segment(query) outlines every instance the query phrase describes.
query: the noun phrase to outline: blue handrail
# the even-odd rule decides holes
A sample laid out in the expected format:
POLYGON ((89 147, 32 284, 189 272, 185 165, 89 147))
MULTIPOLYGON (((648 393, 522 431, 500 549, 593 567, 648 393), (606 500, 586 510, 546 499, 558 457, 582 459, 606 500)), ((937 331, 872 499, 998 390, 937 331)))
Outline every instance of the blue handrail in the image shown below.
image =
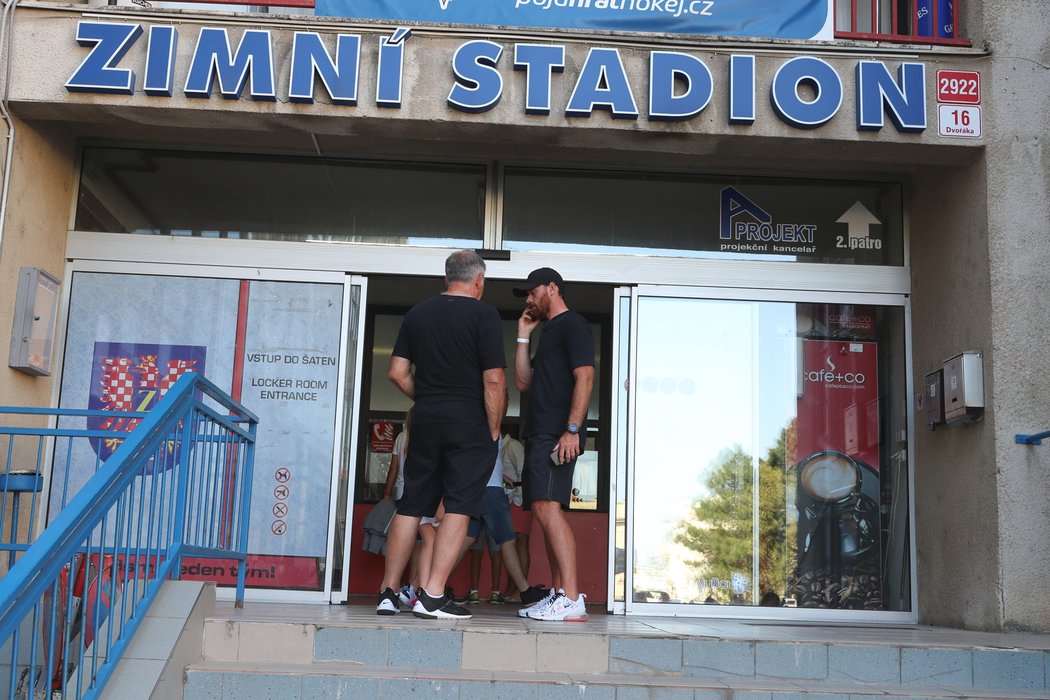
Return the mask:
MULTIPOLYGON (((183 556, 219 558, 238 562, 236 605, 243 606, 257 417, 197 373, 184 373, 149 414, 121 414, 142 418, 133 432, 121 434, 122 441, 0 580, 0 697, 32 697, 34 691, 61 692, 63 698, 97 698, 166 578, 179 578, 183 556)), ((0 428, 0 434, 95 437, 92 430, 0 428)), ((61 409, 4 409, 0 412, 87 416, 90 412, 61 409)), ((7 473, 11 475, 10 444, 7 473)))
POLYGON ((1047 431, 1031 435, 1017 434, 1015 436, 1015 443, 1020 444, 1041 445, 1043 439, 1050 438, 1050 431, 1047 431))

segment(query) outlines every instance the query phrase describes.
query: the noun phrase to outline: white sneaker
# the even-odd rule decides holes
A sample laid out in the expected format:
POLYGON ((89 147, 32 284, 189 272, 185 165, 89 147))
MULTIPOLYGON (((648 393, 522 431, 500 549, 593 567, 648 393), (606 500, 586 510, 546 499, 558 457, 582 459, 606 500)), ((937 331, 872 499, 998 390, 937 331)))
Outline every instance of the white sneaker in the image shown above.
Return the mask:
POLYGON ((408 584, 403 586, 398 593, 398 597, 401 603, 410 609, 413 608, 417 599, 417 596, 412 584, 408 584))
POLYGON ((560 592, 556 590, 552 587, 544 598, 530 606, 518 610, 517 615, 521 618, 525 618, 529 617, 529 612, 547 606, 560 592))
POLYGON ((546 607, 530 611, 528 617, 535 620, 581 622, 586 621, 588 617, 585 606, 585 594, 580 594, 577 600, 571 600, 563 594, 558 594, 546 607))

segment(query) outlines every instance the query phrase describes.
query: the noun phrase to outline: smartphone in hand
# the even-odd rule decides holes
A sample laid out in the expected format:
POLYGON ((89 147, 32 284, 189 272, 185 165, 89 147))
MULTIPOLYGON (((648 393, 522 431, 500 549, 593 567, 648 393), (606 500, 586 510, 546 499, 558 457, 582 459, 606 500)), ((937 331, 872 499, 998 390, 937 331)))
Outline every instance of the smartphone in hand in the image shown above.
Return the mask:
POLYGON ((559 452, 559 448, 555 448, 555 449, 550 456, 552 461, 556 466, 561 464, 559 452))

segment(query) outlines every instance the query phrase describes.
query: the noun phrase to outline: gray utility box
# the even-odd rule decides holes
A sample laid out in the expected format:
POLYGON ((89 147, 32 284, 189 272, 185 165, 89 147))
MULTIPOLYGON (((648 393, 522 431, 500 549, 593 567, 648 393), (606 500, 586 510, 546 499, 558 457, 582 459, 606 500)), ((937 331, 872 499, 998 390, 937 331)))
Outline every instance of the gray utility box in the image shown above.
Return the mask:
POLYGON ((977 351, 967 351, 946 360, 943 365, 944 421, 950 425, 979 421, 984 415, 983 362, 982 352, 977 351))

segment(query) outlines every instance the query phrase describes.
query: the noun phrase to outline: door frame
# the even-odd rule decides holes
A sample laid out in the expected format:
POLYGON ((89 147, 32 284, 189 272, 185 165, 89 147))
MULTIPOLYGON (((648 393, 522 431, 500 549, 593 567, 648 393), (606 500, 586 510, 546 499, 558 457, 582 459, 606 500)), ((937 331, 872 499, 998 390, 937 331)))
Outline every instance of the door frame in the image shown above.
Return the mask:
POLYGON ((345 275, 339 374, 340 380, 338 392, 342 414, 337 424, 332 470, 332 493, 336 494, 330 515, 328 545, 329 551, 327 561, 334 562, 334 549, 339 538, 338 505, 340 498, 345 498, 342 529, 342 563, 339 590, 333 590, 333 570, 327 571, 325 597, 333 604, 345 603, 348 598, 352 533, 355 525, 353 518, 354 506, 353 487, 355 476, 352 469, 360 436, 359 414, 362 397, 361 388, 365 331, 365 311, 367 307, 368 288, 366 276, 345 275), (344 489, 341 476, 344 467, 347 475, 344 489), (349 309, 354 309, 354 323, 351 325, 349 309), (361 290, 355 299, 354 290, 361 290), (351 362, 351 351, 354 356, 351 362))

